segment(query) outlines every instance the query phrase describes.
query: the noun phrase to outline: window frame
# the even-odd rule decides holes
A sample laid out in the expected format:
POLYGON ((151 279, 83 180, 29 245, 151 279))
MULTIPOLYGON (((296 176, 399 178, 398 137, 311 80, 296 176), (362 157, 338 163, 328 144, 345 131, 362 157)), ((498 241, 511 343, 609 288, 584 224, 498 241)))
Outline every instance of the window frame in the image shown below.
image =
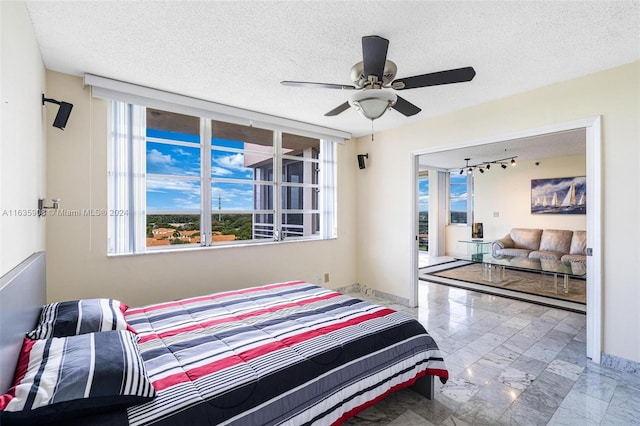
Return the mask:
MULTIPOLYGON (((140 223, 140 218, 125 220, 126 226, 118 225, 122 218, 110 218, 108 227, 109 255, 146 253, 232 246, 242 246, 286 241, 317 240, 337 238, 336 218, 337 212, 336 208, 337 194, 335 190, 337 173, 335 138, 319 138, 318 159, 287 155, 282 149, 282 134, 286 133, 309 137, 303 132, 297 132, 289 128, 282 129, 275 125, 270 126, 262 124, 255 126, 273 133, 273 155, 269 154, 273 159, 273 181, 257 180, 253 179, 235 183, 258 185, 271 185, 273 210, 257 209, 254 199, 254 209, 248 211, 230 210, 220 214, 252 214, 254 220, 258 214, 273 214, 273 238, 255 238, 255 222, 252 223, 252 239, 212 243, 212 215, 219 213, 213 206, 212 187, 217 182, 234 183, 234 179, 228 179, 212 176, 212 153, 220 148, 212 143, 212 120, 245 125, 227 117, 201 114, 197 116, 200 120, 200 172, 199 178, 178 175, 146 174, 146 162, 142 169, 144 176, 144 190, 137 189, 136 195, 130 194, 126 197, 134 211, 140 212, 140 205, 144 199, 144 228, 140 223), (147 211, 146 196, 147 181, 150 177, 158 179, 186 179, 191 181, 198 180, 200 184, 200 211, 168 210, 147 211), (201 243, 157 246, 146 246, 147 229, 146 228, 147 216, 158 214, 199 214, 201 243), (286 182, 282 175, 283 163, 287 161, 302 161, 305 168, 309 162, 314 167, 313 174, 325 168, 324 179, 330 184, 320 183, 322 174, 315 178, 317 183, 299 182, 286 182), (311 214, 313 234, 304 236, 288 236, 284 238, 282 218, 286 213, 311 214), (299 188, 316 192, 315 208, 287 210, 282 204, 283 191, 287 188, 299 188), (121 238, 132 240, 125 244, 113 242, 117 234, 121 238), (131 224, 137 221, 137 227, 131 224), (140 193, 145 192, 143 198, 140 193)), ((109 148, 109 209, 115 209, 123 205, 114 202, 113 189, 119 185, 113 181, 118 173, 114 168, 114 136, 110 136, 109 148)), ((121 132, 112 121, 117 112, 118 106, 146 111, 147 106, 137 105, 124 101, 110 100, 111 104, 109 121, 112 135, 121 132)), ((145 134, 141 152, 131 156, 146 158, 146 143, 165 143, 169 145, 195 147, 195 143, 179 141, 161 141, 145 134)), ((184 109, 165 106, 161 108, 154 106, 152 108, 172 113, 185 114, 184 109)), ((126 123, 123 127, 131 130, 133 123, 126 123)), ((141 186, 133 178, 131 186, 141 186)), ((146 123, 142 133, 146 133, 146 123)))

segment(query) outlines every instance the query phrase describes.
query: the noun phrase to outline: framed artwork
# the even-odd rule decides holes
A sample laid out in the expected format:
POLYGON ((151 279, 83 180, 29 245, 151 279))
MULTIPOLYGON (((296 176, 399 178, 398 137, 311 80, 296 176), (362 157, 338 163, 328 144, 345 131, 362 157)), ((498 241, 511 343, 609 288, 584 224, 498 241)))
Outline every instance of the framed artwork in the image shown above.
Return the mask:
POLYGON ((586 176, 580 177, 572 177, 541 179, 531 179, 531 214, 586 214, 586 176))

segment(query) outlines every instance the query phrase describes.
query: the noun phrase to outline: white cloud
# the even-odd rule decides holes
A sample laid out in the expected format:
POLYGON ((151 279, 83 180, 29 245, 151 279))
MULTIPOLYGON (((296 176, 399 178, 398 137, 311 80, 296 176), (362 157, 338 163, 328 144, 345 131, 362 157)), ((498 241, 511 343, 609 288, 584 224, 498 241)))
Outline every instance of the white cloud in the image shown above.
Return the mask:
POLYGON ((221 167, 216 166, 212 166, 212 175, 217 176, 225 176, 230 175, 233 173, 229 170, 221 167))
POLYGON ((213 163, 214 163, 223 168, 227 168, 227 169, 243 171, 248 169, 244 165, 244 155, 238 152, 237 154, 221 156, 213 159, 213 163))
POLYGON ((170 154, 164 154, 156 149, 152 149, 147 155, 147 162, 158 165, 171 165, 174 161, 170 154))
POLYGON ((181 148, 176 148, 172 151, 183 156, 190 156, 192 155, 191 152, 189 152, 181 148))

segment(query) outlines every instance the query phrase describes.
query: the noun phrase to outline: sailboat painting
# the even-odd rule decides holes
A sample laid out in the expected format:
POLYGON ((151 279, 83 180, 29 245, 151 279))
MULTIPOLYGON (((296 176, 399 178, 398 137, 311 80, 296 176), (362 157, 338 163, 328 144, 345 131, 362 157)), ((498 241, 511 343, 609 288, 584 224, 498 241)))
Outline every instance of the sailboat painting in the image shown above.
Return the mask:
POLYGON ((548 179, 531 179, 531 214, 586 214, 586 176, 581 177, 552 178, 548 179))

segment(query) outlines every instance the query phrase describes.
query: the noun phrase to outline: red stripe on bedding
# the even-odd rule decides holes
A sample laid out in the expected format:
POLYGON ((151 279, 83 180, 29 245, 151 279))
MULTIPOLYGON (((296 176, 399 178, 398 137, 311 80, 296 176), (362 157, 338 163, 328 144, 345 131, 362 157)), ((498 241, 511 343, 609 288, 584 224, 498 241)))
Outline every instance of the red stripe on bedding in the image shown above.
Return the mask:
POLYGON ((376 404, 391 394, 399 390, 412 386, 420 378, 428 374, 437 375, 432 373, 434 371, 442 372, 443 371, 448 375, 446 370, 441 370, 427 369, 418 373, 414 378, 394 386, 384 393, 369 401, 342 414, 343 415, 330 425, 333 426, 337 426, 343 424, 347 420, 364 410, 376 404))
POLYGON ((5 409, 11 400, 15 397, 16 385, 22 382, 28 371, 31 350, 37 340, 32 340, 28 338, 24 338, 22 347, 20 352, 12 386, 5 395, 0 395, 0 411, 5 409))
POLYGON ((175 385, 183 383, 189 383, 214 372, 240 364, 245 362, 238 356, 231 356, 220 360, 185 371, 168 376, 158 380, 152 381, 152 385, 157 392, 175 385))
POLYGON ((396 312, 388 308, 385 308, 372 313, 366 314, 335 324, 330 325, 316 330, 310 330, 291 337, 286 338, 281 341, 273 341, 225 358, 157 380, 152 382, 155 389, 159 391, 178 384, 185 382, 187 377, 192 381, 199 379, 212 373, 244 362, 248 362, 259 357, 272 352, 289 347, 296 343, 305 341, 320 334, 327 334, 333 331, 356 325, 374 318, 382 317, 396 312))
POLYGON ((209 295, 183 299, 179 301, 162 303, 139 308, 129 308, 126 312, 127 315, 133 315, 177 306, 209 300, 213 300, 234 295, 249 294, 253 292, 258 292, 270 289, 297 285, 305 283, 305 281, 290 281, 292 282, 287 282, 239 290, 217 293, 209 295))
POLYGON ((395 311, 388 308, 382 308, 384 309, 367 314, 361 315, 355 318, 351 318, 345 321, 339 323, 328 325, 323 327, 298 334, 288 337, 282 339, 282 342, 288 346, 292 346, 299 343, 309 340, 314 337, 322 335, 351 326, 357 325, 361 323, 372 319, 386 316, 395 313, 395 311))
POLYGON ((391 394, 400 390, 414 385, 420 378, 428 375, 440 377, 447 379, 449 378, 449 372, 446 370, 442 370, 435 368, 427 368, 427 369, 418 373, 414 378, 398 384, 394 386, 384 393, 369 401, 342 414, 340 418, 331 424, 331 426, 335 426, 340 425, 360 412, 376 404, 384 399, 391 394))
POLYGON ((248 318, 254 317, 288 308, 310 304, 318 301, 325 300, 341 296, 343 294, 335 292, 312 298, 294 302, 271 306, 271 307, 234 315, 228 317, 197 323, 160 333, 155 333, 142 336, 139 341, 140 344, 153 340, 166 338, 204 328, 210 327, 219 324, 247 319, 248 318))

